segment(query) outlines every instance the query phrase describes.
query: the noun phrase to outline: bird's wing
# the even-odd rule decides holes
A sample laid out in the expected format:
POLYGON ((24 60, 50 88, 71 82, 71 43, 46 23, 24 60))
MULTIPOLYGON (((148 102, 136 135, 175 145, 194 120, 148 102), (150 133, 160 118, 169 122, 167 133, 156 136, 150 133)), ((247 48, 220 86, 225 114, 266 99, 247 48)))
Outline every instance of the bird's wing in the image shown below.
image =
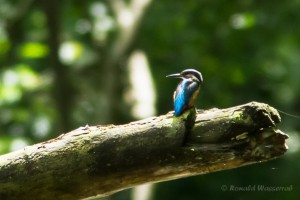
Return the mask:
POLYGON ((187 105, 187 103, 185 97, 185 91, 183 87, 185 87, 185 83, 183 82, 179 84, 175 92, 174 93, 174 97, 173 95, 174 101, 174 105, 175 115, 178 116, 182 113, 184 109, 187 105))
POLYGON ((186 87, 187 93, 186 91, 187 99, 190 99, 193 95, 199 88, 199 83, 194 81, 192 82, 187 82, 186 87))
POLYGON ((188 107, 190 107, 194 106, 194 103, 196 98, 198 94, 200 89, 199 84, 198 82, 189 82, 187 85, 186 92, 187 90, 186 94, 186 98, 184 98, 188 101, 186 103, 188 107))

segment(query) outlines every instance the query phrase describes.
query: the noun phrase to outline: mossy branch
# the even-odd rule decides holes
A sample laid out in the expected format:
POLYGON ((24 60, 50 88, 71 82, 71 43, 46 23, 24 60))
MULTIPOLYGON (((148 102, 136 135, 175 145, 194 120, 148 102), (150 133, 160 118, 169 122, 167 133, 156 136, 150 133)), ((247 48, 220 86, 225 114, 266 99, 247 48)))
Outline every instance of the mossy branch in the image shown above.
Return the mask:
POLYGON ((196 113, 192 110, 188 111, 179 117, 173 117, 172 113, 135 122, 124 125, 92 126, 81 127, 52 140, 27 147, 21 150, 4 155, 0 157, 0 199, 27 199, 31 197, 38 199, 79 199, 96 195, 103 196, 108 195, 120 190, 144 183, 162 181, 201 174, 230 169, 273 159, 284 154, 287 149, 285 142, 287 136, 275 127, 280 121, 280 117, 276 109, 261 103, 252 102, 247 104, 226 109, 212 109, 196 113))

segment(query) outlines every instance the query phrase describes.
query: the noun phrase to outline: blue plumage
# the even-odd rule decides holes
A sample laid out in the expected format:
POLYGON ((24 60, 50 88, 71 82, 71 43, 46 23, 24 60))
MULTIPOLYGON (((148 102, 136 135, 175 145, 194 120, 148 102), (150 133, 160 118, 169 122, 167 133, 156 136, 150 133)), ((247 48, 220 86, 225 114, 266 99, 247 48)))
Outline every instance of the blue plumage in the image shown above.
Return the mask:
POLYGON ((185 110, 194 106, 194 103, 197 96, 200 90, 200 86, 203 81, 203 79, 201 73, 193 69, 187 69, 180 73, 167 76, 167 77, 171 77, 182 78, 183 80, 181 81, 177 87, 176 91, 174 93, 174 115, 176 116, 180 116, 185 110))
POLYGON ((186 82, 182 81, 178 86, 176 91, 174 93, 174 111, 175 111, 174 115, 177 116, 181 115, 183 111, 184 107, 186 107, 188 102, 185 100, 187 100, 184 88, 186 87, 186 82))

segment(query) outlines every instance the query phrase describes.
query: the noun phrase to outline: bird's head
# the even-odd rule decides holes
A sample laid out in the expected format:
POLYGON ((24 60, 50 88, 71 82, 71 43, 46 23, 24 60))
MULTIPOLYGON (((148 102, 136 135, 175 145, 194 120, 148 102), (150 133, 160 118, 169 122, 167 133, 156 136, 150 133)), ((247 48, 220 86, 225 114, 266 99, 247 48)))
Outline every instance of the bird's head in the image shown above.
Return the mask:
POLYGON ((200 83, 200 84, 203 83, 203 78, 201 73, 194 69, 187 69, 181 72, 182 73, 171 74, 165 77, 181 78, 186 79, 190 79, 190 78, 200 83))

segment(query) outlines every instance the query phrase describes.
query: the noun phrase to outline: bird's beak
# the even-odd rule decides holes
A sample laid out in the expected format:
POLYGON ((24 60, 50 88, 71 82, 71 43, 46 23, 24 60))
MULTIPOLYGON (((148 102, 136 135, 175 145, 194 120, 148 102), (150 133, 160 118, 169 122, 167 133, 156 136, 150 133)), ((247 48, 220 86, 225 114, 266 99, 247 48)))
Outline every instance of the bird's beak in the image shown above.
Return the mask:
POLYGON ((177 74, 172 74, 165 76, 167 77, 178 78, 182 78, 183 76, 179 73, 175 73, 177 74))

